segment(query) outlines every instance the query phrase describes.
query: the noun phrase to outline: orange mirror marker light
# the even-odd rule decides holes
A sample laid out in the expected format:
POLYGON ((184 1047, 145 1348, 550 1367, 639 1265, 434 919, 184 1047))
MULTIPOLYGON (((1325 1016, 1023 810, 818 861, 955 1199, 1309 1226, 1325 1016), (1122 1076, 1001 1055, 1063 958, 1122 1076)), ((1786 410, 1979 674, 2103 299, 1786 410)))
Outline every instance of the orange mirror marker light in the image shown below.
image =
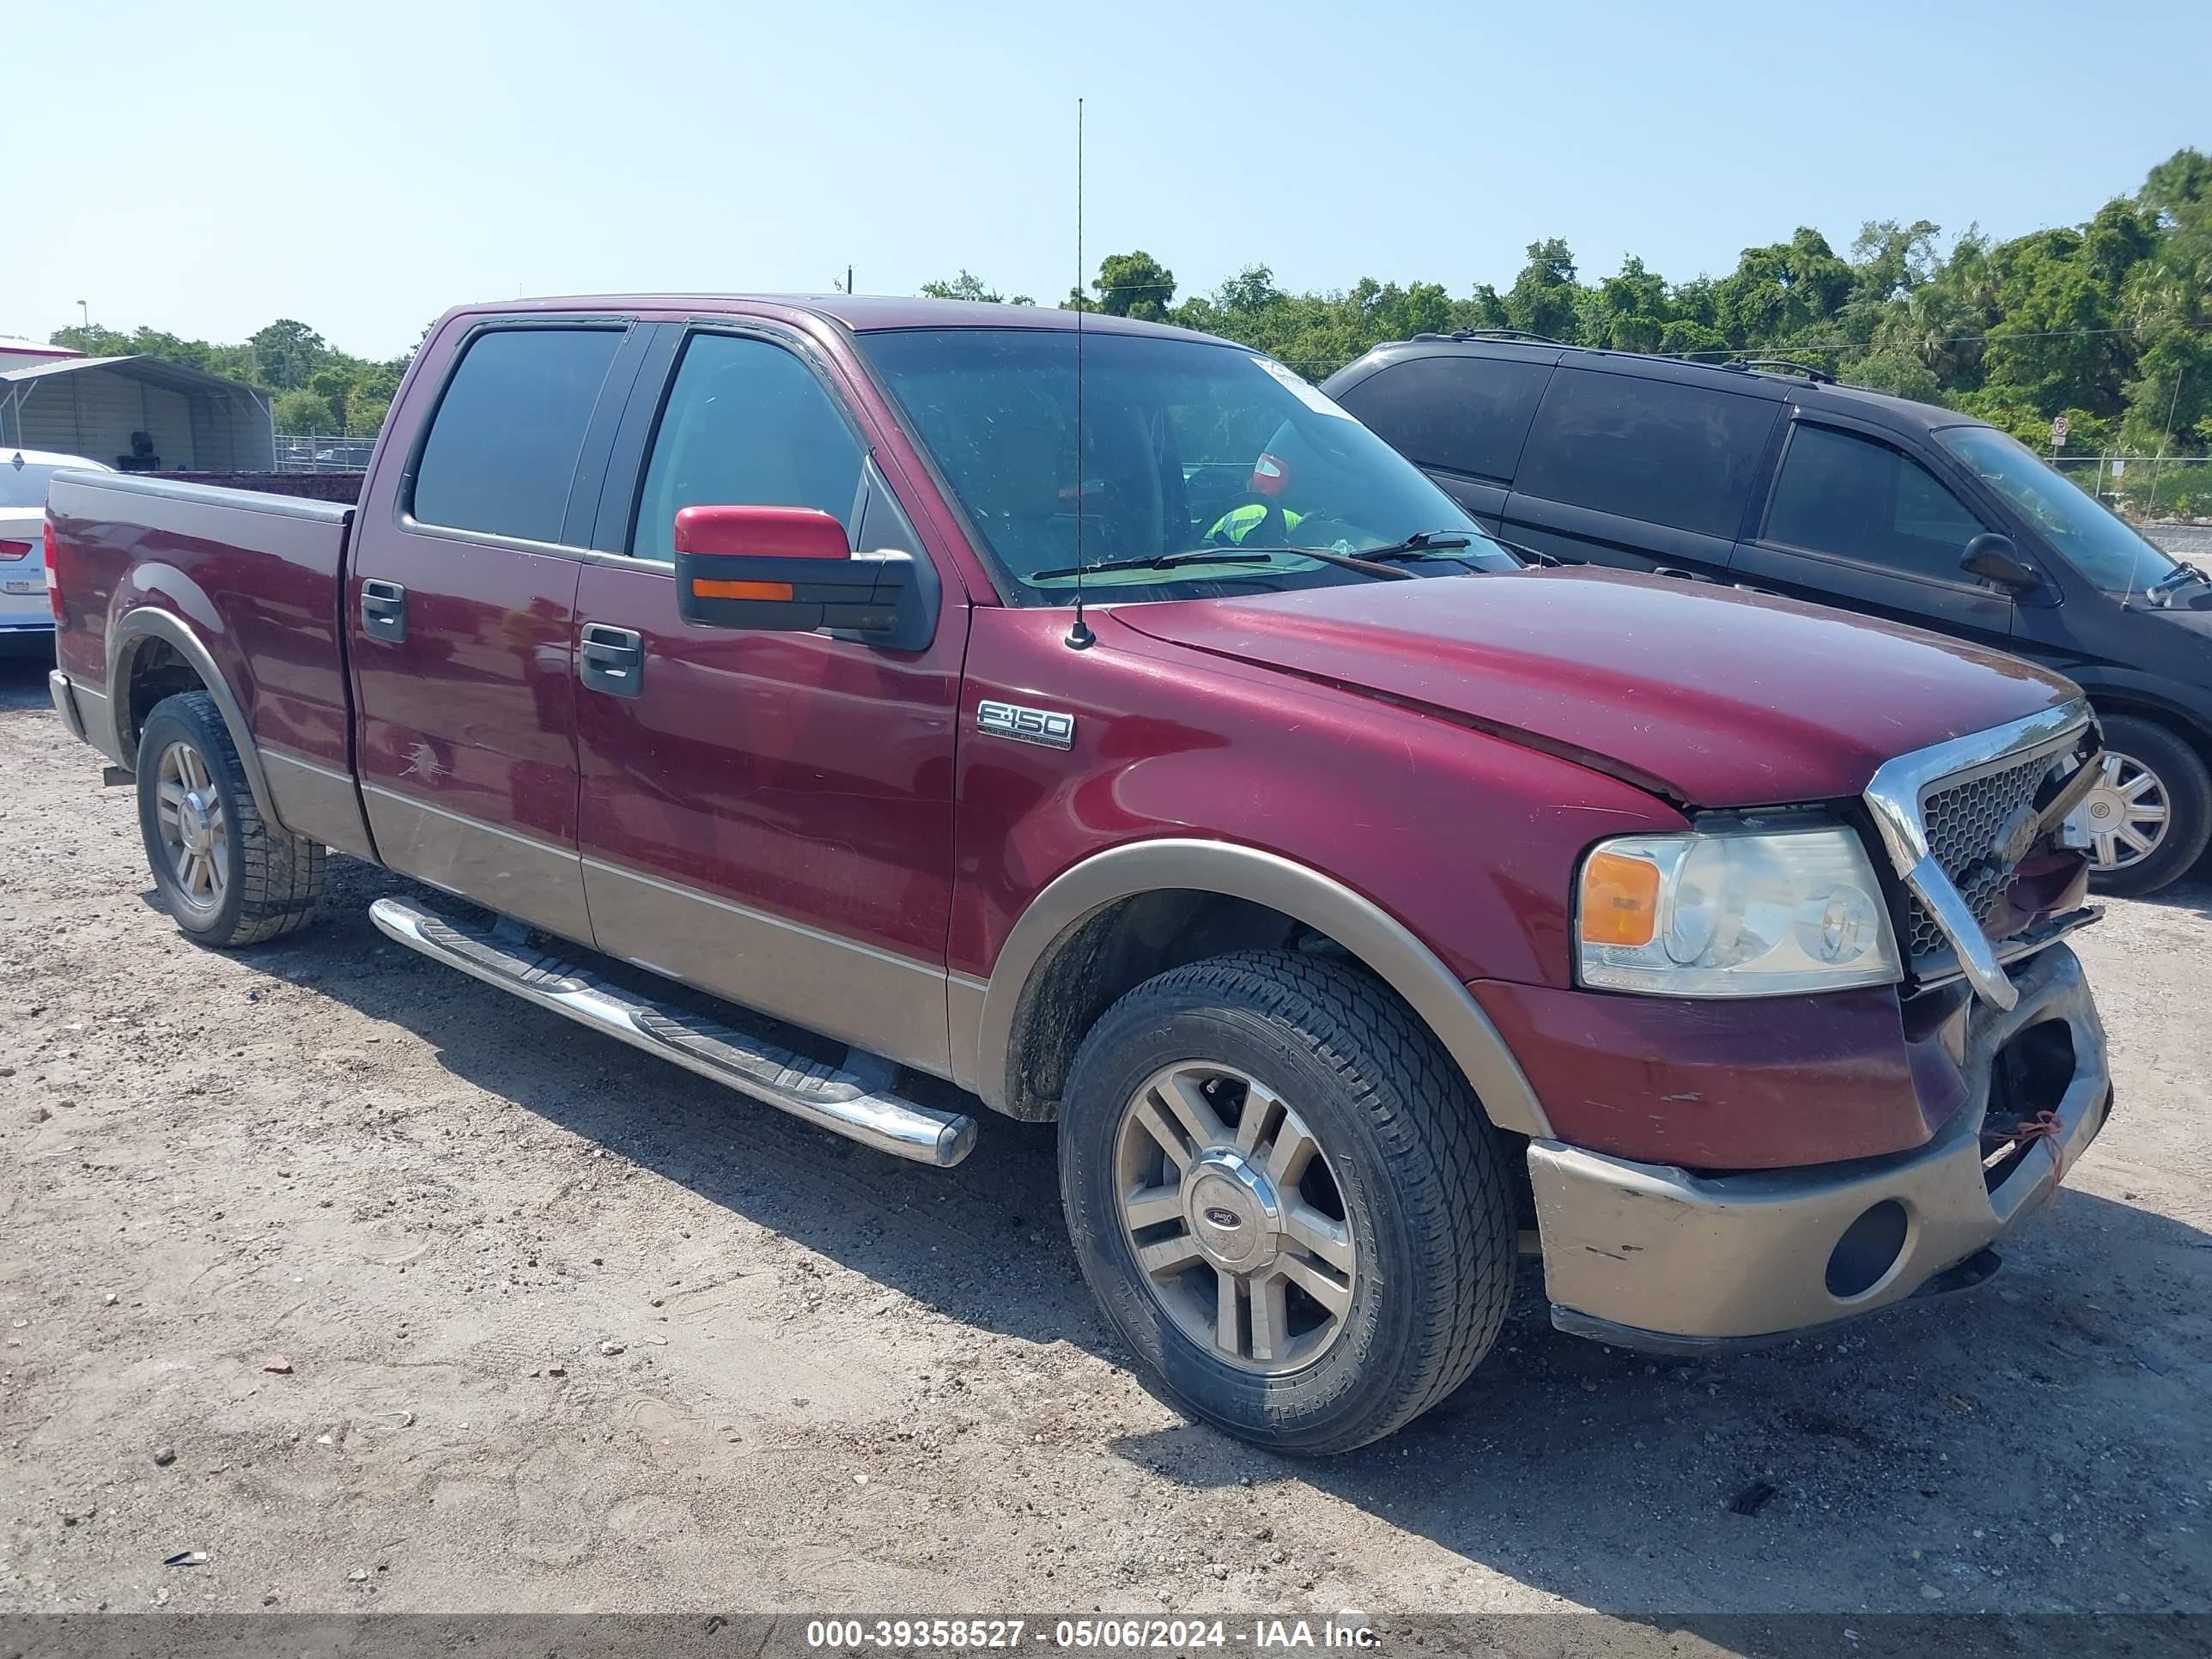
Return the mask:
POLYGON ((1579 918, 1580 937, 1587 943, 1603 945, 1638 946, 1649 944, 1656 935, 1661 877, 1657 866, 1647 860, 1602 851, 1588 860, 1583 874, 1579 918))
POLYGON ((696 579, 691 581, 691 591, 696 597, 706 599, 780 601, 789 602, 793 597, 793 585, 787 582, 752 580, 696 579))

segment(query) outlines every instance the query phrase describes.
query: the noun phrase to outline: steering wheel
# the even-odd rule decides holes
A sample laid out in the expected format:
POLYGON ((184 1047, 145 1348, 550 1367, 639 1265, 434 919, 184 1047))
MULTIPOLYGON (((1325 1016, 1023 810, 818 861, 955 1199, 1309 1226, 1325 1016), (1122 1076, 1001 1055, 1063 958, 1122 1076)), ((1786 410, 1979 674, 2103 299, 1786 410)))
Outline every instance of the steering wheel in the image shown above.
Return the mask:
POLYGON ((1249 543, 1256 546, 1281 546, 1287 543, 1288 529, 1284 510, 1274 499, 1255 492, 1247 492, 1229 506, 1217 519, 1217 528, 1206 537, 1207 545, 1231 547, 1249 543), (1231 515, 1253 504, 1263 507, 1263 517, 1241 538, 1233 538, 1219 526, 1231 515))

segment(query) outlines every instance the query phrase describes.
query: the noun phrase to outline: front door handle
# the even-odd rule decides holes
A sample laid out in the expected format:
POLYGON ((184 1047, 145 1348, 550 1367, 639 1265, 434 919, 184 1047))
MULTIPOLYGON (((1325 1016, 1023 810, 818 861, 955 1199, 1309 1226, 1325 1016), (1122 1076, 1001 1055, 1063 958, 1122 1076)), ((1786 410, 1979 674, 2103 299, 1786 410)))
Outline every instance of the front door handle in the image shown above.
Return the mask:
POLYGON ((365 636, 390 642, 403 642, 406 637, 406 590, 401 583, 368 578, 362 582, 360 594, 361 625, 365 636))
POLYGON ((578 664, 579 678, 586 688, 611 695, 634 698, 641 694, 643 648, 641 635, 635 630, 589 622, 581 628, 578 664))

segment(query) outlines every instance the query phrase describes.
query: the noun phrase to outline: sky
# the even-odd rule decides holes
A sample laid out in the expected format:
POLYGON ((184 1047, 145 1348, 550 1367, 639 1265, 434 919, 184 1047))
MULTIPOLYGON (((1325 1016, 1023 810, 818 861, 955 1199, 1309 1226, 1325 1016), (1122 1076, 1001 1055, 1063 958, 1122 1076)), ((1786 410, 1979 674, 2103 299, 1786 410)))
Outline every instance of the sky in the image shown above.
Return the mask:
POLYGON ((2139 0, 2103 31, 2076 0, 1612 6, 1597 1, 1113 3, 1084 9, 883 0, 477 3, 8 0, 0 8, 10 251, 0 270, 0 332, 40 338, 79 319, 226 342, 289 315, 361 356, 395 356, 450 304, 515 295, 642 290, 823 291, 852 269, 860 293, 905 293, 966 267, 1002 291, 1055 302, 1075 280, 1075 100, 1085 100, 1085 276, 1108 253, 1142 247, 1170 267, 1185 296, 1259 263, 1291 289, 1340 289, 1362 278, 1507 286, 1533 240, 1565 236, 1587 277, 1612 273, 1630 252, 1673 281, 1733 268, 1739 250, 1814 225, 1843 252, 1865 220, 1892 217, 2008 235, 2084 219, 2181 146, 2212 149, 2212 40, 2199 0, 2139 0))

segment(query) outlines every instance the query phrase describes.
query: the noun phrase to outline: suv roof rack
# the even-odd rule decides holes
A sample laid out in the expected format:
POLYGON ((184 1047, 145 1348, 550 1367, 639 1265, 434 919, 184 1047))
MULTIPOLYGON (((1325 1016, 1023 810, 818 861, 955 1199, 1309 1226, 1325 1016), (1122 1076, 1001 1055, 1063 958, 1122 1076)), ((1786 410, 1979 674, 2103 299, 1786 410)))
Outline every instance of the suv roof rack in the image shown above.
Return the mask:
POLYGON ((1810 365, 1787 359, 1773 358, 1736 359, 1729 367, 1738 367, 1748 370, 1781 371, 1802 374, 1814 383, 1833 385, 1838 383, 1833 374, 1810 365))
POLYGON ((1480 340, 1540 344, 1595 354, 1678 362, 1685 366, 1724 372, 1774 372, 1797 374, 1815 384, 1840 385, 1833 373, 1796 360, 1770 357, 1747 358, 1737 355, 1721 362, 1707 362, 1681 353, 1650 353, 1595 346, 1577 345, 1528 331, 1501 327, 1459 329, 1448 333, 1425 331, 1411 336, 1409 343, 1461 343, 1480 340))
POLYGON ((1431 331, 1419 332, 1410 337, 1415 342, 1465 342, 1475 340, 1492 340, 1561 346, 1566 343, 1531 331, 1498 326, 1494 328, 1464 328, 1444 333, 1431 331))

